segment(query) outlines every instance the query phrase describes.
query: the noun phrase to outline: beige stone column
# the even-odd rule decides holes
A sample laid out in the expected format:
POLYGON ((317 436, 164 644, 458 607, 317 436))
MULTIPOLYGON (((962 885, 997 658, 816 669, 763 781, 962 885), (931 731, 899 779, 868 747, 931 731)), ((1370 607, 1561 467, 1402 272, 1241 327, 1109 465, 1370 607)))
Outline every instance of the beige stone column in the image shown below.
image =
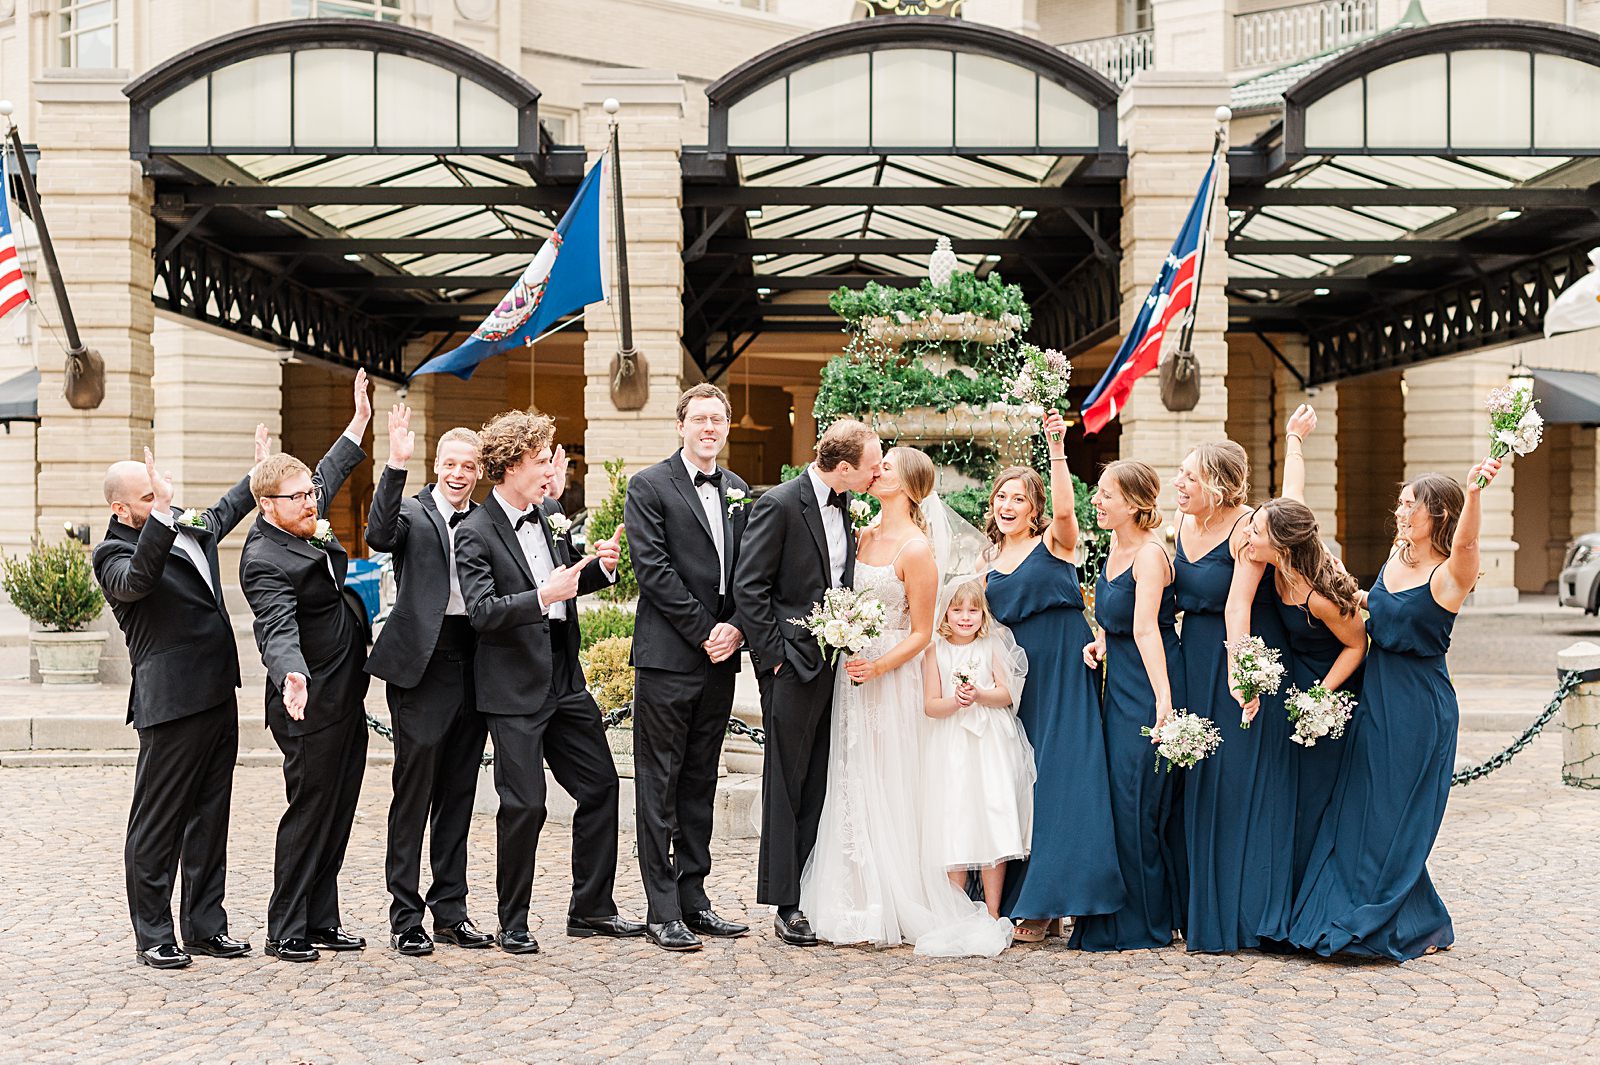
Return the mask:
MULTIPOLYGON (((591 306, 585 315, 585 487, 588 506, 598 505, 608 491, 604 461, 621 456, 631 473, 670 454, 679 443, 675 429, 675 407, 685 379, 681 339, 683 285, 680 151, 683 143, 685 87, 675 74, 661 70, 596 70, 583 86, 582 134, 592 162, 609 143, 609 120, 601 105, 608 98, 619 100, 620 144, 634 345, 649 362, 649 398, 641 411, 618 411, 610 398, 610 364, 620 345, 616 271, 610 268, 611 302, 591 306)), ((606 211, 613 210, 607 182, 606 211)))
POLYGON ((1570 483, 1570 532, 1574 536, 1600 529, 1600 433, 1591 428, 1573 426, 1572 439, 1570 483))
POLYGON ((1224 427, 1226 436, 1244 447, 1251 461, 1249 501, 1259 503, 1280 493, 1282 452, 1274 435, 1276 388, 1276 365, 1271 355, 1256 337, 1245 333, 1228 336, 1227 415, 1224 427))
MULTIPOLYGON (((1408 480, 1428 471, 1442 473, 1464 482, 1469 468, 1488 453, 1488 417, 1482 404, 1492 388, 1505 384, 1512 365, 1512 357, 1502 351, 1429 362, 1405 371, 1405 476, 1408 480)), ((1482 574, 1471 601, 1480 605, 1502 605, 1516 603, 1518 596, 1514 578, 1517 545, 1513 537, 1513 503, 1515 492, 1515 462, 1510 460, 1482 500, 1483 513, 1480 546, 1482 574)), ((1530 505, 1547 506, 1547 500, 1523 501, 1530 505)))
MULTIPOLYGON (((1310 403, 1317 413, 1317 428, 1304 442, 1302 448, 1305 465, 1305 503, 1316 513, 1324 542, 1338 554, 1341 549, 1338 524, 1339 466, 1338 426, 1339 422, 1339 389, 1335 386, 1321 386, 1304 391, 1287 368, 1279 366, 1274 424, 1280 460, 1273 491, 1282 492, 1282 455, 1288 443, 1284 435, 1287 419, 1301 403, 1310 403)), ((1381 492, 1384 486, 1374 486, 1381 492)))
POLYGON ((373 417, 371 427, 371 449, 374 488, 389 457, 388 416, 394 404, 403 403, 411 407, 410 427, 415 436, 415 445, 412 458, 408 465, 407 494, 417 491, 432 478, 432 461, 437 432, 430 424, 429 411, 431 393, 429 377, 425 377, 408 386, 373 377, 373 417))
POLYGON ((1227 0, 1151 0, 1155 69, 1178 71, 1221 71, 1233 69, 1232 9, 1236 4, 1227 0))
MULTIPOLYGON (((1228 83, 1219 75, 1145 71, 1138 74, 1121 96, 1118 115, 1130 158, 1123 196, 1122 242, 1122 326, 1130 327, 1178 232, 1200 184, 1212 148, 1215 108, 1228 102, 1228 83)), ((1226 261, 1224 253, 1226 170, 1219 184, 1216 221, 1200 293, 1200 311, 1191 346, 1202 366, 1202 396, 1194 411, 1171 413, 1161 404, 1156 371, 1139 380, 1122 415, 1121 456, 1151 463, 1163 478, 1162 508, 1172 510, 1171 476, 1193 443, 1223 437, 1227 414, 1226 261)), ((1167 343, 1177 342, 1176 330, 1167 343)))
POLYGON ((1405 418, 1400 373, 1389 372, 1350 379, 1339 384, 1341 407, 1335 433, 1337 453, 1338 537, 1348 569, 1367 584, 1376 577, 1393 544, 1394 522, 1392 515, 1398 484, 1404 476, 1403 426, 1405 418))
POLYGON ((817 425, 814 410, 814 404, 819 391, 819 385, 785 385, 783 390, 793 398, 793 418, 791 436, 791 456, 789 461, 791 465, 799 465, 809 462, 812 458, 817 440, 817 425))

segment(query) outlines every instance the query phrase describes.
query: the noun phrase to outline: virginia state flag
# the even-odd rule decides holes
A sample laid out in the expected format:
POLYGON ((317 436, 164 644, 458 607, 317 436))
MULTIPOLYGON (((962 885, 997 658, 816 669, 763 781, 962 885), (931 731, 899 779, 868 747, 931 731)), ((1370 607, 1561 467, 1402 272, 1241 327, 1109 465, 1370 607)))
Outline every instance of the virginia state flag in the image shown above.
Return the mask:
POLYGON ((606 157, 602 157, 590 170, 558 226, 498 306, 461 346, 431 359, 413 371, 412 376, 444 372, 469 380, 479 362, 524 345, 525 341, 538 337, 562 317, 607 297, 604 268, 606 242, 601 194, 606 157))
POLYGON ((1116 417, 1124 407, 1136 381, 1158 365, 1163 339, 1170 324, 1194 304, 1196 271, 1207 206, 1214 192, 1216 163, 1213 159, 1182 227, 1134 323, 1106 371, 1085 402, 1082 411, 1085 433, 1096 433, 1116 417))

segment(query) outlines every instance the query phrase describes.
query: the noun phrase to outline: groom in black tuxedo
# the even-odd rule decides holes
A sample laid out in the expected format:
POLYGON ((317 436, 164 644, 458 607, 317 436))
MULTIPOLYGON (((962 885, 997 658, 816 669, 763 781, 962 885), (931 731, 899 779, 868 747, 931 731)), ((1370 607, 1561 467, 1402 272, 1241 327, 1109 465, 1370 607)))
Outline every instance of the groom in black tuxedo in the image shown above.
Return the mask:
POLYGON ((733 584, 738 622, 747 640, 759 685, 765 732, 761 836, 756 900, 776 906, 775 931, 784 942, 803 947, 818 942, 805 915, 799 909, 801 870, 815 843, 826 788, 832 696, 835 673, 811 633, 790 621, 807 615, 828 589, 852 585, 856 542, 849 515, 850 493, 866 491, 875 480, 884 455, 878 435, 860 421, 842 419, 829 425, 818 442, 816 460, 799 476, 765 493, 751 508, 733 584))
MULTIPOLYGON (((234 766, 237 759, 239 663, 232 624, 222 594, 217 545, 254 507, 247 475, 206 511, 173 513, 171 477, 158 473, 148 447, 143 462, 123 461, 108 467, 103 488, 113 516, 93 556, 94 572, 128 645, 133 671, 127 720, 138 733, 139 747, 125 849, 126 885, 139 962, 159 969, 187 967, 194 952, 216 957, 240 957, 250 952, 250 944, 230 938, 224 906, 227 840, 234 766), (181 918, 183 949, 178 948, 171 913, 172 882, 181 860, 184 884, 181 918)), ((257 427, 257 461, 265 457, 266 429, 257 427)))
POLYGON ((367 686, 365 636, 345 600, 342 587, 349 556, 324 521, 330 505, 346 478, 366 458, 360 443, 372 414, 365 372, 359 370, 355 383, 355 414, 346 431, 318 465, 315 478, 300 460, 284 453, 268 457, 252 472, 251 489, 261 512, 246 541, 241 563, 241 584, 255 615, 254 632, 267 672, 266 721, 282 753, 288 806, 277 828, 273 888, 268 908, 267 953, 284 961, 309 962, 319 958, 317 947, 339 951, 363 949, 366 941, 341 929, 337 879, 349 840, 365 765, 367 734, 363 704, 367 686))
POLYGON ((636 673, 633 713, 638 858, 648 900, 647 935, 660 948, 679 952, 702 949, 698 934, 733 938, 748 933, 748 927, 716 915, 703 886, 711 864, 710 847, 718 765, 731 710, 743 636, 736 624, 730 586, 751 498, 747 483, 715 461, 728 437, 732 407, 720 388, 705 382, 685 391, 678 401, 676 426, 683 446, 667 459, 638 473, 629 482, 625 510, 631 560, 640 590, 631 654, 636 673))

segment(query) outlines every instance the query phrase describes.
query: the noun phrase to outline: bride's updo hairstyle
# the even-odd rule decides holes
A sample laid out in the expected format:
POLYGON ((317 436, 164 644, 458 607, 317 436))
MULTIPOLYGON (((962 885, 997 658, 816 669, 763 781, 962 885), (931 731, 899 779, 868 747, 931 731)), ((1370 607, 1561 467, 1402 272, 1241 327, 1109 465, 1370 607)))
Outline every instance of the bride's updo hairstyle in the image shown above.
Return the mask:
POLYGON ((929 533, 929 524, 921 505, 934 491, 936 469, 931 459, 920 450, 903 446, 890 448, 889 455, 907 500, 911 519, 924 534, 929 533))
POLYGON ((1032 508, 1030 520, 1030 535, 1042 535, 1050 520, 1047 510, 1045 485, 1042 476, 1030 466, 1011 466, 1002 470, 995 478, 988 503, 985 531, 992 543, 998 545, 1003 542, 1004 536, 994 518, 994 500, 999 491, 1011 481, 1018 481, 1032 508))
POLYGON ((1145 531, 1156 528, 1162 523, 1158 502, 1161 486, 1160 477, 1156 470, 1148 464, 1137 460, 1116 460, 1105 466, 1103 474, 1109 478, 1122 497, 1134 511, 1135 526, 1145 531))
POLYGON ((1211 501, 1213 510, 1225 510, 1243 505, 1248 497, 1250 466, 1248 455, 1242 446, 1231 440, 1198 444, 1193 450, 1200 473, 1200 485, 1211 501))

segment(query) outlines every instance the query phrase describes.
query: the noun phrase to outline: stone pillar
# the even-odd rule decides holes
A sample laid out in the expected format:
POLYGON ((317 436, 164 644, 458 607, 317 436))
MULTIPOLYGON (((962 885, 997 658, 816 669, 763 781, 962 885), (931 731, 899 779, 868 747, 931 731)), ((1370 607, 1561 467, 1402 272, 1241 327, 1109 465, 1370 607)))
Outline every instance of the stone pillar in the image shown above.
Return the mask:
POLYGON ((374 489, 389 456, 388 417, 393 405, 405 402, 412 410, 410 426, 416 437, 413 456, 408 465, 407 495, 416 491, 432 479, 432 461, 437 432, 429 426, 429 376, 418 380, 425 383, 406 386, 380 378, 373 378, 373 414, 369 451, 373 465, 372 478, 374 489))
MULTIPOLYGON (((1130 327, 1195 197, 1212 146, 1215 108, 1227 103, 1229 86, 1220 75, 1145 71, 1136 76, 1119 99, 1119 117, 1129 156, 1122 224, 1122 324, 1130 327)), ((1120 456, 1145 461, 1156 467, 1163 480, 1162 509, 1173 509, 1171 476, 1193 443, 1223 437, 1227 410, 1226 277, 1224 197, 1228 186, 1225 169, 1218 187, 1217 219, 1202 281, 1199 317, 1191 345, 1202 367, 1202 394, 1196 409, 1182 413, 1168 412, 1160 401, 1157 373, 1153 371, 1137 383, 1121 418, 1120 456)))
POLYGON ((1282 450, 1274 429, 1279 420, 1276 413, 1276 362, 1256 337, 1245 333, 1228 336, 1227 415, 1224 427, 1226 436, 1245 448, 1251 462, 1249 501, 1254 505, 1280 493, 1282 450))
MULTIPOLYGON (((680 153, 683 141, 685 85, 669 71, 598 69, 583 86, 582 134, 592 162, 609 143, 608 118, 601 105, 608 97, 620 101, 620 153, 630 272, 634 345, 649 361, 649 398, 641 411, 617 411, 610 396, 610 364, 620 346, 616 300, 617 277, 611 276, 612 305, 593 305, 586 314, 585 373, 585 491, 589 506, 597 505, 609 491, 603 462, 621 456, 632 473, 670 454, 679 443, 675 428, 676 403, 685 381, 681 340, 683 282, 680 153)), ((605 210, 613 210, 608 186, 605 210)))
MULTIPOLYGON (((1339 511, 1338 442, 1338 387, 1322 386, 1303 391, 1287 368, 1279 366, 1274 423, 1280 457, 1288 443, 1283 435, 1288 418, 1301 403, 1310 403, 1319 417, 1317 428, 1304 442, 1302 448, 1305 465, 1305 502, 1317 515, 1323 540, 1337 555, 1341 548, 1338 524, 1339 511)), ((1281 492, 1282 470, 1281 456, 1275 490, 1281 492)))
POLYGON ((1591 428, 1573 426, 1572 431, 1570 486, 1570 531, 1573 536, 1600 529, 1600 433, 1591 428))
POLYGON ((790 465, 801 465, 810 461, 813 456, 818 434, 814 406, 819 390, 817 385, 785 385, 784 389, 793 399, 793 418, 791 436, 791 450, 790 465))
MULTIPOLYGON (((1463 482, 1470 467, 1488 453, 1488 416, 1482 404, 1491 389, 1506 384, 1512 363, 1510 356, 1498 351, 1484 354, 1437 360, 1408 369, 1405 373, 1405 476, 1408 480, 1425 472, 1439 472, 1463 482)), ((1503 605, 1516 603, 1518 596, 1514 578, 1517 545, 1513 537, 1514 462, 1508 462, 1492 487, 1482 495, 1481 574, 1471 601, 1480 605, 1503 605)))
POLYGON ((1151 0, 1155 57, 1155 69, 1167 71, 1224 71, 1233 69, 1232 6, 1228 0, 1151 0))
POLYGON ((1376 578, 1392 546, 1394 533, 1393 515, 1398 484, 1404 476, 1404 448, 1396 427, 1404 424, 1404 403, 1399 372, 1389 372, 1350 379, 1338 386, 1342 404, 1335 433, 1338 460, 1338 538, 1347 568, 1367 585, 1376 578))
MULTIPOLYGON (((1581 684, 1567 696, 1562 708, 1564 730, 1562 782, 1566 785, 1591 789, 1600 788, 1600 685, 1589 682, 1581 684)), ((1587 671, 1600 669, 1600 646, 1584 640, 1558 652, 1558 671, 1587 671)))

